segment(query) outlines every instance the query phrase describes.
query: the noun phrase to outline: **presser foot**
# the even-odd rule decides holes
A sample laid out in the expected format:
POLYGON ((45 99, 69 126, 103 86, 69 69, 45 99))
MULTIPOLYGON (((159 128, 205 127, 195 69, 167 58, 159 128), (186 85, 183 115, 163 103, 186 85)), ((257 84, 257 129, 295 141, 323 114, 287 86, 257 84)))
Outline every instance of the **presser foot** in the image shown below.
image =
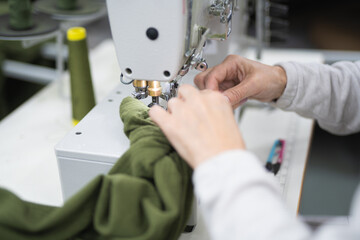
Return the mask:
POLYGON ((159 102, 159 97, 152 97, 152 102, 147 106, 150 108, 156 105, 157 105, 161 107, 162 107, 159 102))

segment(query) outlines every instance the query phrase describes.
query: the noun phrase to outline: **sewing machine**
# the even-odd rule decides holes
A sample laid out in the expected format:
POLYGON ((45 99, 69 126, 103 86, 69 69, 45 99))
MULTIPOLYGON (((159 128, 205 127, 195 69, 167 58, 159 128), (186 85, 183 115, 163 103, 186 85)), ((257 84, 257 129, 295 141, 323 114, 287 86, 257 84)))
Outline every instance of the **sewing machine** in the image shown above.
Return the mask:
POLYGON ((182 77, 192 68, 203 71, 209 68, 203 56, 203 48, 208 40, 226 40, 231 32, 232 15, 237 1, 233 0, 220 0, 154 1, 143 1, 107 0, 109 18, 121 72, 121 82, 125 84, 133 84, 135 91, 131 94, 138 99, 144 99, 151 95, 152 101, 150 105, 159 104, 160 98, 167 102, 170 98, 176 96, 177 88, 182 77), (166 82, 163 88, 160 82, 166 82))
MULTIPOLYGON (((122 73, 120 77, 121 84, 109 94, 107 98, 96 105, 92 111, 61 141, 55 147, 64 199, 68 199, 97 175, 107 173, 124 152, 129 148, 129 141, 123 132, 123 124, 119 117, 119 106, 122 99, 131 95, 140 100, 146 102, 148 96, 152 97, 149 106, 156 104, 166 107, 167 100, 176 95, 180 80, 193 68, 202 71, 206 70, 208 66, 203 56, 203 48, 207 40, 226 40, 231 32, 232 15, 237 2, 233 0, 189 0, 185 1, 153 0, 142 1, 136 0, 131 1, 121 0, 107 0, 108 13, 119 65, 122 73)), ((196 209, 188 224, 190 232, 196 224, 196 209)), ((190 83, 194 76, 189 76, 190 83)))

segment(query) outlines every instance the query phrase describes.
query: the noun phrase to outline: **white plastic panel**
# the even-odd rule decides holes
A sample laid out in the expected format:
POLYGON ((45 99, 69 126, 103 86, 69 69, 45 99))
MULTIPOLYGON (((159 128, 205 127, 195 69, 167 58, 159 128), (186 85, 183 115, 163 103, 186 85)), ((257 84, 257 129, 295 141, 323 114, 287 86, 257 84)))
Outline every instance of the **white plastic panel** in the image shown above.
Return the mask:
POLYGON ((165 81, 173 80, 182 66, 184 59, 186 30, 187 22, 186 13, 187 9, 186 4, 187 0, 130 0, 107 0, 108 13, 113 37, 115 43, 119 65, 122 72, 127 78, 134 79, 165 81), (154 41, 148 38, 146 32, 150 28, 155 28, 158 32, 158 36, 154 41), (164 75, 165 70, 169 72, 169 76, 164 75), (131 73, 125 70, 131 68, 131 73))
POLYGON ((128 85, 124 85, 119 83, 119 84, 104 100, 99 103, 73 128, 55 147, 55 151, 58 158, 61 157, 114 164, 121 155, 129 148, 130 144, 129 140, 123 132, 123 123, 120 118, 119 113, 119 107, 123 99, 131 94, 132 86, 128 85))
POLYGON ((101 162, 90 161, 75 159, 59 157, 58 159, 58 163, 61 182, 63 197, 65 201, 72 197, 75 194, 84 187, 90 182, 98 175, 105 174, 112 168, 113 164, 101 162))

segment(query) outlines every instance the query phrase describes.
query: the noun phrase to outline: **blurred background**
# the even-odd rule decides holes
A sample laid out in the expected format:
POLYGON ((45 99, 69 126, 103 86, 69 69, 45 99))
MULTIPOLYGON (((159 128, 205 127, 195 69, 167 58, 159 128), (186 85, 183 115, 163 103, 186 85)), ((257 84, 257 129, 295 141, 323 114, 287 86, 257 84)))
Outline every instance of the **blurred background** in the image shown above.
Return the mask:
MULTIPOLYGON (((274 0, 273 3, 285 6, 287 8, 273 9, 271 15, 276 18, 281 19, 280 25, 281 31, 268 39, 267 46, 271 48, 289 48, 323 50, 360 51, 360 1, 354 0, 345 0, 341 1, 331 0, 274 0)), ((7 76, 0 69, 0 120, 47 84, 34 81, 28 81, 7 76)), ((55 54, 49 54, 50 46, 54 46, 55 39, 50 39, 25 49, 19 41, 0 41, 0 67, 5 59, 15 60, 55 68, 55 54)), ((85 24, 88 31, 88 40, 89 48, 92 49, 105 39, 111 38, 111 34, 108 20, 106 14, 93 21, 90 21, 85 24)), ((254 35, 255 31, 255 10, 253 14, 249 6, 250 18, 248 29, 249 35, 254 35)), ((8 12, 8 7, 7 0, 0 0, 0 15, 8 12)), ((249 5, 255 5, 254 1, 249 1, 249 5)), ((65 61, 67 56, 65 47, 64 52, 65 61)), ((349 55, 343 54, 345 60, 349 55)), ((337 58, 341 58, 340 52, 337 58)))

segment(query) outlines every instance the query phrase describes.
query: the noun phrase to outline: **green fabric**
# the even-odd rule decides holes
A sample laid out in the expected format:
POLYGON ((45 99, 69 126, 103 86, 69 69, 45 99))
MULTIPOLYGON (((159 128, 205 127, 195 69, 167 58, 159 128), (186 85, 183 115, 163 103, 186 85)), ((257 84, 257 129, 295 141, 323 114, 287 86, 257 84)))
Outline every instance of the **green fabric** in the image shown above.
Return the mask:
POLYGON ((8 0, 9 9, 9 13, 10 19, 9 18, 10 27, 15 30, 25 30, 31 28, 33 25, 32 13, 32 9, 30 0, 8 0))
POLYGON ((168 240, 177 239, 184 229, 191 210, 193 195, 191 180, 191 170, 173 149, 158 127, 153 124, 147 114, 148 108, 139 101, 131 98, 125 98, 122 103, 120 109, 120 115, 124 123, 125 134, 129 137, 131 145, 106 176, 98 176, 60 208, 39 205, 23 201, 6 190, 0 190, 0 239, 32 239, 36 240, 79 239, 95 239, 168 240))
POLYGON ((95 100, 90 69, 87 44, 86 39, 78 41, 68 41, 69 53, 69 67, 71 82, 72 109, 73 119, 79 121, 95 106, 95 100))
POLYGON ((57 0, 56 5, 57 8, 64 10, 72 10, 76 9, 77 5, 77 0, 57 0))

